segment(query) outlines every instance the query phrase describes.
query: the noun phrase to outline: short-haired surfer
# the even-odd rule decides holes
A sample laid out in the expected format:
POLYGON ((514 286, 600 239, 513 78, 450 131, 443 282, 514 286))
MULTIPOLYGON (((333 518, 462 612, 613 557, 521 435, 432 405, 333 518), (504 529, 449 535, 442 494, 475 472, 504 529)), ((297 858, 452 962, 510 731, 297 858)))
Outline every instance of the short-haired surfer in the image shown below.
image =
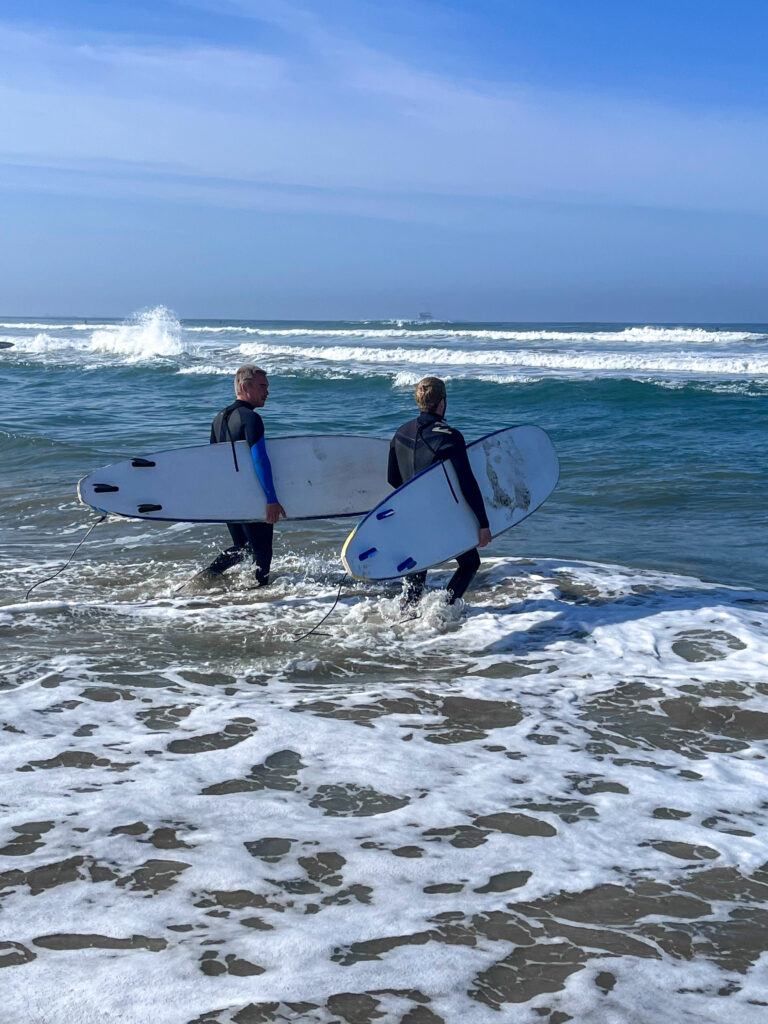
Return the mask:
MULTIPOLYGON (((397 488, 423 470, 438 462, 449 460, 455 469, 462 493, 478 521, 478 547, 485 547, 491 540, 488 519, 481 492, 468 460, 465 441, 461 433, 448 425, 444 419, 447 403, 445 383, 437 377, 426 377, 417 384, 414 395, 420 413, 418 417, 400 427, 391 440, 388 467, 388 481, 391 486, 397 488)), ((457 556, 458 568, 447 585, 450 605, 462 597, 480 566, 480 558, 475 547, 457 556)), ((403 599, 404 604, 416 603, 422 595, 428 573, 424 571, 405 576, 403 599)))
POLYGON ((264 440, 265 431, 262 418, 255 410, 265 405, 269 392, 269 384, 266 372, 256 365, 247 364, 237 369, 234 382, 236 401, 218 413, 211 424, 210 443, 231 443, 246 439, 250 448, 254 469, 266 496, 266 522, 226 523, 234 544, 218 555, 201 575, 208 578, 216 577, 243 560, 250 554, 255 568, 256 581, 260 587, 268 584, 272 555, 273 525, 286 514, 275 493, 272 471, 264 440))

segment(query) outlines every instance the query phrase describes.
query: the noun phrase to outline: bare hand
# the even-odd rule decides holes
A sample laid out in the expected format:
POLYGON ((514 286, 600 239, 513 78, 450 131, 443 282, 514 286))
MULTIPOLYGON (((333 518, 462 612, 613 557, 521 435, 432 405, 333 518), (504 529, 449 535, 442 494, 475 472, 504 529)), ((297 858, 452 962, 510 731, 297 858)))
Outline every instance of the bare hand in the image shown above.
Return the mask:
POLYGON ((278 522, 281 517, 286 519, 286 513, 282 505, 278 502, 275 502, 266 504, 266 522, 269 524, 274 524, 278 522))
POLYGON ((490 530, 487 528, 479 528, 477 548, 482 548, 488 545, 492 539, 490 530))

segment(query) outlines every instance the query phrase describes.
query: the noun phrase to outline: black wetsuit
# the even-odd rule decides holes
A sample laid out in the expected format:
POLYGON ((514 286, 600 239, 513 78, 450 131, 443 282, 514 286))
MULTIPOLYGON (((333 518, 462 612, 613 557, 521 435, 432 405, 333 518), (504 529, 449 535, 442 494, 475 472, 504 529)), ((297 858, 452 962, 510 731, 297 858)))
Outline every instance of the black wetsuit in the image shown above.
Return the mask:
MULTIPOLYGON (((249 552, 255 567, 257 581, 261 586, 268 583, 272 556, 273 534, 273 525, 265 522, 226 523, 234 544, 218 555, 205 572, 217 575, 222 573, 245 558, 249 552)), ((264 481, 260 472, 254 447, 263 449, 264 423, 249 402, 239 399, 234 403, 218 413, 211 426, 210 443, 230 443, 245 439, 252 452, 256 471, 263 485, 264 481)), ((252 467, 247 461, 239 470, 250 472, 252 467)), ((265 488, 268 501, 274 499, 274 493, 265 488)), ((271 489, 271 470, 268 483, 271 489)))
MULTIPOLYGON (((448 425, 442 418, 432 413, 421 413, 417 419, 408 422, 399 429, 391 441, 388 468, 388 481, 391 486, 398 487, 421 471, 438 462, 449 460, 455 469, 462 493, 477 519, 479 527, 487 528, 489 524, 481 493, 468 460, 465 441, 461 433, 448 425)), ((478 550, 474 547, 457 557, 458 567, 447 586, 451 605, 463 595, 480 566, 478 550)), ((406 600, 417 601, 424 589, 427 573, 423 571, 406 576, 406 600)))

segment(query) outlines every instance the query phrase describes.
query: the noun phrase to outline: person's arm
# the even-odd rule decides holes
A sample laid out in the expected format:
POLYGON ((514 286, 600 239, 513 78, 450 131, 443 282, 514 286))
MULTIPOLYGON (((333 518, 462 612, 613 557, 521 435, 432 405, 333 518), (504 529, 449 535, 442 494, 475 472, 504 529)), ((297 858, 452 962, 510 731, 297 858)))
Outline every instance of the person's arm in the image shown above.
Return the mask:
POLYGON ((390 486, 394 488, 400 487, 403 483, 403 479, 398 465, 394 441, 390 443, 387 475, 387 479, 390 486))
POLYGON ((266 451, 263 422, 260 416, 253 413, 244 419, 246 438, 250 448, 254 469, 265 494, 267 506, 266 511, 266 522, 273 524, 286 515, 285 511, 279 502, 276 494, 273 480, 271 464, 266 451))
POLYGON ((490 533, 487 532, 487 537, 482 536, 484 531, 489 531, 489 523, 480 489, 470 465, 463 436, 458 431, 454 431, 450 448, 450 460, 454 467, 462 493, 478 521, 481 533, 481 542, 479 546, 485 546, 490 540, 490 533))
POLYGON ((264 491, 268 505, 277 503, 278 499, 275 491, 270 460, 267 454, 263 435, 258 441, 251 446, 251 452, 253 464, 260 483, 264 491))

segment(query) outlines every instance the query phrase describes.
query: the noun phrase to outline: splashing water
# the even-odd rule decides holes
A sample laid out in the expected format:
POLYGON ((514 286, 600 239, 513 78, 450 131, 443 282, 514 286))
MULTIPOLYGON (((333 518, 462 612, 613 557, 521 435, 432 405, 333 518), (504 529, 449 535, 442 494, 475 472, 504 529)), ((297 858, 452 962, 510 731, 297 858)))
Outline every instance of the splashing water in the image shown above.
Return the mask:
POLYGON ((152 309, 135 314, 118 328, 104 328, 93 331, 89 343, 89 349, 93 352, 108 353, 126 357, 130 361, 142 361, 156 357, 169 357, 183 354, 187 347, 182 337, 182 326, 172 311, 163 306, 158 306, 152 309))

